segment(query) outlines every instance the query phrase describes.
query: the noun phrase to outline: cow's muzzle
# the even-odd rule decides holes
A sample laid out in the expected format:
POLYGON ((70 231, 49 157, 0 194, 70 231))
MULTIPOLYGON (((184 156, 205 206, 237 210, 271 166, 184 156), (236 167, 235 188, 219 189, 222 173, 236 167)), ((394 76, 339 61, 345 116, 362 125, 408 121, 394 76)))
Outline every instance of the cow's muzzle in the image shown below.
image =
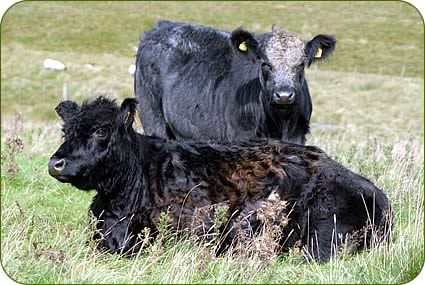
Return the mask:
POLYGON ((289 105, 294 103, 295 99, 295 89, 293 88, 283 88, 273 93, 273 104, 284 105, 289 105))

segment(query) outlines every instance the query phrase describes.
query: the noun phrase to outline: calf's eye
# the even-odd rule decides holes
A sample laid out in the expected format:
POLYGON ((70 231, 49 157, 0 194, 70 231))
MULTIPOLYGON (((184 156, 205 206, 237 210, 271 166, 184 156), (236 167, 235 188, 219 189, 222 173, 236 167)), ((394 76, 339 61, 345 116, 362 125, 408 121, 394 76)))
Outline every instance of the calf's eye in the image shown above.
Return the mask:
POLYGON ((104 128, 100 128, 96 130, 93 135, 96 137, 103 138, 107 136, 107 130, 104 128))

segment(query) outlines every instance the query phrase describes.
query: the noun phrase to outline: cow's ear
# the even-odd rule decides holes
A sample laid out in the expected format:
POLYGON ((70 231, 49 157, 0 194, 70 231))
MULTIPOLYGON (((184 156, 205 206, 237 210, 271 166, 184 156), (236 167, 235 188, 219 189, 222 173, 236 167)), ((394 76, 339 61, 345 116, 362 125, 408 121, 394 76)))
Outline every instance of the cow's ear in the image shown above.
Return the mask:
POLYGON ((258 43, 255 39, 252 34, 246 31, 241 28, 237 28, 239 29, 234 30, 231 34, 230 40, 232 48, 236 53, 251 61, 255 61, 258 57, 258 43))
POLYGON ((80 108, 75 102, 71 101, 62 101, 55 109, 58 115, 65 121, 69 120, 70 118, 75 116, 80 112, 80 108))
POLYGON ((321 34, 316 36, 310 41, 306 45, 306 53, 308 62, 307 63, 309 67, 313 62, 320 61, 327 59, 332 53, 335 49, 336 43, 336 37, 333 35, 325 35, 321 34))
POLYGON ((136 111, 138 102, 137 99, 133 98, 126 98, 121 105, 119 113, 117 117, 117 123, 119 124, 123 124, 127 126, 132 126, 133 122, 134 122, 134 118, 136 111))

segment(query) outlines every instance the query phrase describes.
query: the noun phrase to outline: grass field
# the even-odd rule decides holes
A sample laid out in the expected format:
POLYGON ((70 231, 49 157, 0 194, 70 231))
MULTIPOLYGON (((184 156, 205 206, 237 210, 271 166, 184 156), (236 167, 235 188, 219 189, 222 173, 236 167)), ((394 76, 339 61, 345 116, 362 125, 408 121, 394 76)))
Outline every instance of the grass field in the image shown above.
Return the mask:
POLYGON ((414 8, 404 2, 185 2, 181 3, 167 2, 81 2, 23 2, 12 7, 4 17, 1 29, 1 259, 4 270, 16 281, 28 283, 403 283, 415 277, 423 266, 424 242, 423 232, 424 138, 423 22, 414 8), (301 253, 295 249, 286 255, 265 260, 260 256, 227 255, 215 259, 208 248, 185 241, 177 242, 171 238, 165 243, 156 243, 134 260, 112 255, 95 253, 86 242, 89 232, 87 212, 93 193, 84 193, 51 179, 47 172, 47 160, 61 143, 60 122, 54 110, 61 97, 63 84, 67 83, 69 96, 79 102, 103 93, 120 100, 133 95, 133 80, 126 70, 133 62, 138 36, 160 19, 187 21, 229 30, 242 25, 256 32, 266 32, 275 23, 302 34, 306 39, 318 33, 333 33, 338 37, 337 49, 330 61, 311 68, 307 73, 314 106, 312 131, 307 143, 319 146, 335 159, 354 171, 368 177, 388 194, 394 208, 394 225, 392 241, 388 245, 354 255, 344 255, 326 264, 305 264, 301 253), (65 72, 44 71, 41 64, 45 58, 59 59, 69 67, 65 72))

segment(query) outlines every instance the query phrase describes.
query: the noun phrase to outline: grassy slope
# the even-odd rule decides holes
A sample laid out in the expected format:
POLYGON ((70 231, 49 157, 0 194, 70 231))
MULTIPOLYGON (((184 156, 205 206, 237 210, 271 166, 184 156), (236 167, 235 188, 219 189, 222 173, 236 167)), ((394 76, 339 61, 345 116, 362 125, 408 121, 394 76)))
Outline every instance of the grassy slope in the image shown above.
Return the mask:
POLYGON ((399 283, 412 279, 421 268, 423 259, 419 252, 423 252, 423 137, 424 132, 423 31, 417 12, 405 3, 300 2, 202 3, 101 3, 28 3, 19 3, 7 13, 2 24, 2 75, 1 96, 2 128, 1 237, 2 263, 7 273, 20 282, 67 283, 168 282, 240 283, 244 282, 355 283, 399 283), (325 265, 303 264, 301 254, 295 251, 284 257, 265 262, 256 257, 248 259, 232 257, 212 258, 207 249, 182 243, 154 247, 137 260, 120 259, 116 256, 94 254, 85 243, 87 235, 87 209, 93 194, 79 192, 71 187, 57 183, 47 175, 46 162, 60 142, 60 127, 53 110, 60 97, 63 82, 67 83, 70 95, 78 101, 104 93, 120 99, 132 95, 132 78, 127 73, 127 66, 132 63, 137 36, 161 18, 194 22, 229 30, 241 25, 258 32, 267 31, 274 22, 298 32, 307 38, 321 32, 335 33, 339 39, 337 52, 330 61, 310 70, 307 74, 313 95, 314 106, 313 123, 337 125, 343 129, 313 129, 308 143, 320 146, 344 165, 370 178, 388 193, 395 210, 394 240, 389 247, 342 258, 325 265), (8 149, 3 141, 16 129, 25 142, 24 150, 17 158, 19 172, 14 176, 5 171, 10 162, 7 158, 8 149), (67 72, 50 72, 41 69, 42 60, 48 57, 59 59, 69 66, 67 72), (23 126, 19 127, 11 121, 16 110, 23 114, 23 126), (400 78, 400 69, 405 64, 406 78, 400 78), (358 72, 377 73, 381 64, 383 76, 358 72), (87 69, 85 63, 96 63, 95 69, 87 69), (343 71, 351 70, 357 65, 357 74, 343 71))
POLYGON ((23 107, 26 114, 28 106, 36 105, 31 115, 40 119, 52 118, 49 105, 60 92, 63 80, 69 83, 71 94, 78 93, 81 86, 94 76, 110 79, 105 86, 102 82, 90 86, 90 90, 119 92, 119 95, 130 95, 132 91, 131 79, 126 73, 128 65, 134 62, 134 52, 133 47, 137 45, 139 35, 151 27, 160 19, 169 19, 179 21, 188 21, 227 30, 231 30, 241 25, 255 32, 268 32, 273 22, 296 32, 308 39, 319 33, 335 34, 338 39, 337 53, 329 62, 320 64, 320 69, 339 71, 353 71, 355 67, 357 72, 370 73, 378 73, 381 66, 382 74, 399 75, 405 65, 405 75, 423 78, 423 28, 421 18, 415 9, 408 4, 396 2, 253 2, 205 2, 201 3, 183 2, 126 2, 122 3, 104 2, 91 3, 23 2, 11 8, 4 17, 1 29, 2 45, 2 69, 8 72, 2 72, 2 113, 19 110, 23 107), (69 71, 59 74, 41 70, 42 61, 48 57, 53 57, 69 65, 69 71), (87 63, 95 63, 100 71, 94 74, 83 65, 87 63))

